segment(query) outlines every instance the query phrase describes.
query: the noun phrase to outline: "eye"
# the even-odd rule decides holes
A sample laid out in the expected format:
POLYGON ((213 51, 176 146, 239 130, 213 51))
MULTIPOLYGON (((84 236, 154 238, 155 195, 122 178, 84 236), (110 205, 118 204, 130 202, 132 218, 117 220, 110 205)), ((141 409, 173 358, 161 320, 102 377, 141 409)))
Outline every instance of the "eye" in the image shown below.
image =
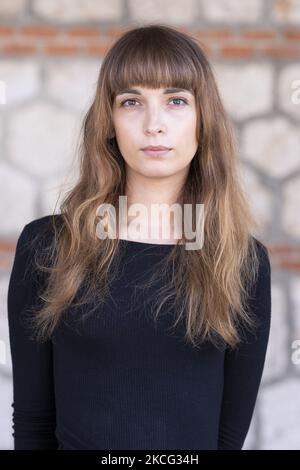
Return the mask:
POLYGON ((188 104, 186 100, 182 98, 176 97, 175 97, 170 100, 172 101, 182 101, 186 104, 188 104))
MULTIPOLYGON (((127 106, 123 106, 126 104, 124 103, 131 102, 137 102, 137 100, 133 99, 125 99, 127 100, 123 100, 120 104, 120 106, 125 107, 136 107, 134 106, 130 106, 132 105, 127 106)), ((186 100, 186 99, 178 97, 173 97, 175 98, 171 98, 170 101, 181 101, 185 104, 189 104, 188 103, 186 100)))
MULTIPOLYGON (((138 102, 134 99, 127 99, 123 101, 119 104, 122 106, 124 106, 125 103, 129 101, 130 102, 138 102)), ((128 106, 131 107, 133 106, 128 106)), ((127 105, 126 107, 128 107, 127 105)))

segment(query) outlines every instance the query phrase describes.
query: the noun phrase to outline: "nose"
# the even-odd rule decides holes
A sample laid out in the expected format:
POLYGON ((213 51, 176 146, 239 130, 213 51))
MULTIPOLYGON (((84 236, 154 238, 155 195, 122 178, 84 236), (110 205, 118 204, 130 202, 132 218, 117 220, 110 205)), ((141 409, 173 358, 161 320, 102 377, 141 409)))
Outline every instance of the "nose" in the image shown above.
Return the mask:
POLYGON ((162 113, 161 113, 156 109, 151 109, 153 110, 149 110, 145 117, 145 133, 148 134, 155 134, 159 132, 164 132, 166 131, 166 127, 163 121, 162 113))
POLYGON ((163 132, 162 128, 161 126, 157 127, 151 127, 151 128, 148 126, 145 132, 146 134, 150 134, 152 135, 154 134, 163 132))

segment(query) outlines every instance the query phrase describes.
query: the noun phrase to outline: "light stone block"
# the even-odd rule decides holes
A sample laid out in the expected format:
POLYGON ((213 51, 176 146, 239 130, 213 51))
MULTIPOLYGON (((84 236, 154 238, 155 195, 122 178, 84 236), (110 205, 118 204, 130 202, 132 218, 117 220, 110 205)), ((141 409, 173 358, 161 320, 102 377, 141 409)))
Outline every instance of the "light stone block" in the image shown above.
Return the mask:
POLYGON ((70 112, 46 102, 35 102, 17 111, 8 124, 8 155, 11 161, 24 171, 36 176, 45 177, 54 176, 55 174, 66 170, 72 158, 78 141, 78 137, 80 130, 80 123, 75 113, 70 112))
MULTIPOLYGON (((287 234, 291 236, 300 240, 300 176, 287 182, 286 181, 283 191, 282 219, 283 227, 287 234)), ((299 162, 299 171, 300 169, 300 160, 299 162)))
POLYGON ((279 284, 272 282, 271 291, 271 323, 269 341, 266 354, 265 365, 262 378, 262 384, 274 379, 277 379, 284 376, 284 374, 288 367, 290 358, 289 359, 290 352, 288 348, 288 331, 287 314, 288 316, 285 294, 279 284))
POLYGON ((0 214, 1 223, 0 228, 0 236, 4 237, 15 236, 24 226, 28 221, 34 217, 36 197, 36 188, 34 182, 24 174, 5 162, 0 162, 0 183, 1 191, 0 214))
POLYGON ((269 190, 252 170, 243 163, 240 163, 239 167, 240 173, 240 183, 256 219, 259 225, 259 231, 261 235, 265 233, 272 220, 272 213, 273 199, 272 194, 269 190))
POLYGON ((16 15, 21 14, 24 12, 27 1, 28 0, 1 0, 0 5, 0 16, 7 17, 8 17, 16 15))
POLYGON ((262 391, 261 402, 262 425, 261 430, 262 441, 261 446, 262 450, 300 450, 300 402, 299 398, 300 382, 300 378, 289 378, 277 384, 267 387, 262 391))
POLYGON ((300 0, 275 0, 272 5, 271 12, 271 19, 277 23, 289 23, 293 24, 298 25, 300 21, 300 0))
POLYGON ((50 21, 70 23, 75 22, 100 21, 120 21, 122 16, 123 3, 122 0, 98 1, 100 0, 33 0, 32 5, 34 13, 50 21))
POLYGON ((300 275, 298 274, 291 279, 291 298, 293 317, 293 329, 291 333, 291 355, 290 359, 291 359, 292 368, 294 372, 300 375, 300 275))
POLYGON ((242 0, 244 1, 236 0, 202 0, 202 7, 205 18, 212 23, 220 22, 221 23, 240 23, 238 22, 253 23, 259 21, 261 17, 263 9, 263 4, 262 0, 242 0))
POLYGON ((4 109, 9 108, 9 106, 24 102, 25 100, 29 100, 35 97, 39 93, 41 86, 39 75, 39 68, 37 63, 30 60, 1 59, 0 62, 0 79, 5 82, 5 88, 6 100, 5 104, 0 106, 4 109))
POLYGON ((188 24, 194 21, 196 15, 199 3, 195 0, 185 0, 183 5, 182 0, 165 0, 159 4, 154 0, 146 0, 142 2, 137 0, 129 0, 129 7, 130 17, 132 21, 146 23, 150 22, 152 23, 159 22, 170 23, 174 25, 179 25, 188 24))
POLYGON ((256 165, 267 174, 279 178, 284 177, 290 174, 294 171, 299 168, 300 158, 299 160, 300 137, 299 129, 291 124, 285 119, 281 117, 275 117, 271 119, 258 119, 246 125, 242 132, 242 151, 243 157, 256 165))
POLYGON ((13 409, 11 405, 13 401, 13 387, 12 380, 7 379, 7 377, 1 374, 1 367, 0 370, 0 401, 1 405, 0 422, 1 448, 1 450, 13 450, 14 446, 12 434, 12 413, 13 409))
POLYGON ((48 96, 58 100, 63 104, 69 106, 77 111, 81 111, 86 110, 91 103, 96 91, 97 80, 101 64, 101 61, 88 61, 80 59, 68 62, 52 62, 47 65, 46 76, 45 90, 48 96))
POLYGON ((62 175, 58 175, 54 177, 47 179, 45 183, 42 185, 40 199, 41 197, 42 209, 44 214, 50 214, 54 212, 59 214, 60 210, 59 207, 67 191, 74 187, 76 180, 78 177, 78 168, 74 165, 70 167, 70 171, 62 175))
POLYGON ((278 93, 279 107, 284 111, 288 113, 294 117, 300 120, 300 63, 287 65, 279 74, 278 81, 278 93))
POLYGON ((214 64, 215 76, 224 105, 226 109, 232 117, 238 120, 244 119, 255 115, 261 113, 269 112, 272 108, 273 102, 273 89, 274 75, 272 66, 265 64, 257 64, 254 63, 245 65, 236 65, 214 64))

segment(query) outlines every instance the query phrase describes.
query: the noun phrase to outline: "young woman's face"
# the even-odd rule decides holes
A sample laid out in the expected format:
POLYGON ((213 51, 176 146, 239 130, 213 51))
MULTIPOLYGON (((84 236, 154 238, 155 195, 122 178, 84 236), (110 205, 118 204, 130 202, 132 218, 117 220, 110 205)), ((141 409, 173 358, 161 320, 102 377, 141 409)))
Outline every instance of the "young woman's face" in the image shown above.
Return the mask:
POLYGON ((195 99, 193 93, 187 90, 169 89, 162 88, 158 89, 139 87, 134 87, 134 89, 126 90, 116 95, 113 106, 113 123, 119 148, 128 168, 145 176, 154 177, 168 176, 180 172, 185 172, 196 152, 198 144, 196 136, 196 112, 195 99), (156 154, 150 155, 141 149, 149 146, 163 146, 172 149, 164 154, 156 154))

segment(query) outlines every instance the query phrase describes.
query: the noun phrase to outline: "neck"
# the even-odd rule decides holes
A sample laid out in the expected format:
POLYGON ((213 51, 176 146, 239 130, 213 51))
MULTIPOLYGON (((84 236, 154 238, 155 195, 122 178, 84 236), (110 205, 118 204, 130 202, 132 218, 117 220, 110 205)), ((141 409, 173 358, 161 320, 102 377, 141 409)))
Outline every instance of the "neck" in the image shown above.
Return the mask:
MULTIPOLYGON (((172 215, 171 206, 177 202, 182 187, 185 181, 186 175, 186 170, 182 173, 159 178, 150 178, 130 171, 127 175, 126 187, 127 205, 127 221, 121 223, 120 238, 132 239, 130 233, 140 233, 140 237, 145 241, 159 241, 167 243, 173 242, 180 238, 180 229, 183 224, 172 215), (130 208, 134 209, 132 204, 141 204, 130 216, 130 208), (159 210, 159 204, 165 205, 165 210, 159 210), (162 232, 163 227, 167 227, 165 233, 162 232), (158 207, 155 211, 155 205, 158 207), (152 234, 155 234, 153 238, 152 234)), ((137 238, 134 234, 132 238, 137 238)))

